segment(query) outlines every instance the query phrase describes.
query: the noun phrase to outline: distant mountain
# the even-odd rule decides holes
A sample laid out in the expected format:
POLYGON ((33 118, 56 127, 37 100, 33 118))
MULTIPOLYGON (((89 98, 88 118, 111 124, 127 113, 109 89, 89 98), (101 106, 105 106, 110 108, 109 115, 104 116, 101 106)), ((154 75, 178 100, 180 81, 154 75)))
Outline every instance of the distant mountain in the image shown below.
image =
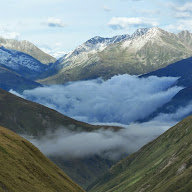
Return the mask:
POLYGON ((2 46, 8 49, 11 49, 19 51, 30 55, 40 61, 41 63, 46 64, 53 63, 57 60, 56 59, 49 55, 44 52, 28 41, 25 40, 21 41, 16 40, 12 39, 6 39, 2 37, 0 37, 0 46, 2 46))
MULTIPOLYGON (((0 89, 0 125, 9 129, 19 134, 25 135, 39 139, 43 136, 48 132, 53 132, 59 129, 66 130, 74 132, 89 132, 101 129, 112 129, 119 130, 119 127, 97 126, 88 124, 72 119, 61 114, 53 110, 36 103, 28 101, 0 89)), ((95 179, 103 174, 115 161, 106 160, 96 156, 88 158, 72 158, 67 160, 57 155, 49 157, 77 183, 84 187, 86 187, 92 183, 95 179)))
MULTIPOLYGON (((169 65, 169 66, 166 67, 141 76, 139 77, 144 77, 155 76, 162 77, 164 76, 179 77, 179 78, 175 85, 182 86, 186 88, 182 90, 172 98, 172 100, 161 107, 156 111, 152 114, 151 114, 149 118, 153 118, 159 114, 160 113, 175 113, 178 108, 187 106, 188 104, 192 103, 192 57, 185 59, 169 65)), ((190 115, 191 113, 187 114, 190 115)))
POLYGON ((25 78, 13 71, 7 69, 3 67, 0 67, 0 88, 9 91, 11 89, 12 89, 18 92, 21 92, 27 89, 33 89, 37 87, 42 86, 40 84, 31 80, 25 78))
POLYGON ((5 47, 0 47, 0 66, 12 70, 26 78, 30 79, 34 79, 48 68, 48 66, 41 63, 41 62, 29 55, 21 52, 9 49, 3 48, 5 47))
POLYGON ((101 177, 90 186, 88 191, 93 192, 126 192, 124 191, 134 192, 185 192, 183 191, 189 192, 192 188, 192 162, 191 158, 192 148, 192 139, 191 141, 192 133, 192 115, 170 129, 155 140, 149 143, 142 148, 137 152, 133 154, 122 160, 108 170, 108 172, 101 177))
POLYGON ((17 135, 11 131, 4 128, 0 127, 0 173, 0 191, 3 192, 15 192, 19 191, 26 192, 45 192, 52 191, 67 192, 65 191, 72 192, 82 192, 84 191, 81 187, 76 184, 64 173, 55 165, 49 160, 34 146, 29 142, 23 138, 17 135))
POLYGON ((86 42, 73 51, 57 61, 51 68, 55 70, 55 74, 50 74, 50 76, 44 79, 40 80, 40 82, 50 84, 62 84, 69 81, 88 79, 92 79, 100 77, 107 79, 115 75, 127 73, 133 75, 143 74, 149 72, 165 67, 170 64, 179 60, 192 56, 192 46, 188 42, 192 41, 192 35, 188 32, 182 32, 178 34, 170 33, 158 28, 152 28, 150 29, 139 29, 132 35, 119 36, 115 38, 106 38, 96 37, 86 42))

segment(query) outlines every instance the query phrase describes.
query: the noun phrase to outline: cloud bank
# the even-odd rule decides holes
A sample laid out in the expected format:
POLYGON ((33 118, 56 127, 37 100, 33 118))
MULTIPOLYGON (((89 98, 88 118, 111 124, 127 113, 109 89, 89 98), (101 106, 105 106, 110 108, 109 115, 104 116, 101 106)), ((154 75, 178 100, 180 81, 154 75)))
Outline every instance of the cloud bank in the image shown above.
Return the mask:
POLYGON ((74 82, 63 85, 57 85, 42 87, 31 90, 25 90, 21 96, 29 100, 37 102, 54 109, 72 118, 89 123, 117 123, 128 124, 145 118, 157 109, 157 108, 170 101, 182 88, 177 86, 171 87, 175 82, 178 79, 174 77, 164 77, 160 78, 158 77, 138 78, 137 76, 123 75, 118 75, 106 81, 99 79, 95 80, 74 82))
POLYGON ((62 28, 66 26, 62 21, 60 18, 56 18, 53 17, 49 18, 48 19, 48 26, 51 27, 58 27, 62 28))
POLYGON ((43 104, 58 110, 63 113, 80 120, 88 122, 95 122, 95 124, 114 126, 120 126, 124 128, 119 131, 107 130, 102 129, 91 132, 72 132, 61 127, 57 129, 54 133, 48 133, 43 137, 39 139, 24 136, 41 150, 46 156, 60 156, 64 159, 85 158, 98 155, 104 158, 116 160, 125 155, 135 152, 144 145, 157 137, 179 121, 182 118, 192 111, 192 102, 186 106, 178 109, 175 113, 167 114, 160 114, 150 121, 143 123, 134 122, 145 117, 170 100, 182 87, 172 86, 177 80, 177 78, 167 77, 157 77, 139 78, 136 76, 123 75, 116 76, 107 81, 99 79, 95 80, 75 82, 60 86, 51 86, 24 91, 23 95, 18 95, 43 104))
POLYGON ((117 160, 121 158, 125 155, 127 155, 137 151, 143 146, 149 142, 156 138, 178 122, 178 120, 192 111, 192 103, 188 103, 190 104, 185 107, 179 108, 175 113, 167 114, 161 114, 152 120, 148 122, 142 123, 133 123, 129 125, 124 125, 116 123, 108 124, 110 126, 120 126, 125 127, 119 131, 106 130, 102 129, 92 132, 71 132, 63 128, 59 128, 56 132, 52 133, 47 133, 43 138, 39 139, 32 138, 27 136, 23 136, 27 139, 40 149, 46 156, 58 156, 63 158, 67 160, 77 158, 88 158, 92 156, 97 155, 107 159, 113 160, 117 160))
POLYGON ((138 28, 143 27, 154 27, 159 25, 159 23, 153 19, 138 17, 113 17, 109 22, 108 24, 111 28, 115 30, 122 29, 130 29, 132 27, 138 28))
POLYGON ((143 123, 142 125, 136 124, 132 124, 121 130, 117 132, 110 130, 100 130, 92 132, 70 132, 61 128, 57 130, 54 134, 48 134, 39 140, 25 136, 26 138, 36 146, 47 156, 59 156, 65 159, 78 158, 85 158, 90 157, 96 155, 101 156, 104 158, 109 159, 116 160, 123 156, 123 155, 132 153, 136 151, 144 145, 168 129, 168 126, 163 126, 156 123, 143 123))

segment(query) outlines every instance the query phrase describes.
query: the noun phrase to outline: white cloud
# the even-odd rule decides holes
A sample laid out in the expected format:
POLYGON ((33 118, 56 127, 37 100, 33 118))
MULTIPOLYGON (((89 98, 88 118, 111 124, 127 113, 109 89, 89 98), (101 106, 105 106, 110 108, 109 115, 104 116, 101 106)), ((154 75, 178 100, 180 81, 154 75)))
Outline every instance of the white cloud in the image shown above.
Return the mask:
POLYGON ((111 130, 105 130, 101 129, 97 131, 89 132, 70 132, 64 128, 60 128, 53 133, 48 133, 43 137, 39 139, 32 138, 25 136, 28 140, 38 147, 45 155, 50 156, 61 156, 66 159, 75 158, 81 158, 99 155, 103 158, 112 159, 118 159, 123 155, 132 153, 138 150, 144 145, 151 141, 163 133, 178 122, 182 118, 187 115, 192 111, 192 105, 190 102, 187 106, 179 108, 175 113, 167 114, 161 114, 152 120, 148 122, 142 123, 133 123, 129 125, 115 124, 104 124, 102 125, 125 127, 120 130, 115 132, 111 130))
POLYGON ((67 159, 72 158, 82 158, 96 155, 100 155, 105 158, 114 159, 118 158, 125 154, 133 153, 147 143, 154 139, 182 119, 192 111, 192 104, 177 109, 176 112, 169 114, 160 114, 150 121, 143 123, 134 123, 138 120, 146 117, 164 104, 170 101, 182 88, 177 86, 171 87, 178 78, 170 77, 156 77, 152 76, 147 78, 138 78, 137 76, 121 75, 112 78, 106 81, 101 80, 101 79, 69 83, 59 86, 51 86, 24 91, 23 95, 18 95, 55 109, 66 115, 88 122, 96 122, 94 124, 125 127, 122 130, 115 132, 111 130, 101 130, 90 132, 70 132, 64 127, 60 127, 53 133, 48 133, 40 139, 25 137, 38 147, 45 155, 49 156, 56 155, 67 159))
POLYGON ((65 55, 67 53, 63 51, 59 51, 52 49, 41 47, 40 48, 41 50, 46 53, 54 57, 54 58, 58 59, 65 55))
POLYGON ((114 17, 109 21, 108 25, 113 29, 128 29, 132 27, 152 27, 157 26, 160 24, 154 19, 145 18, 139 17, 114 17))
POLYGON ((61 27, 61 28, 66 26, 66 24, 64 24, 60 18, 56 18, 52 17, 50 18, 48 18, 48 26, 51 27, 61 27))
POLYGON ((114 132, 115 131, 101 129, 97 131, 89 132, 70 132, 64 128, 60 128, 53 133, 48 133, 41 138, 37 139, 25 136, 23 136, 35 145, 47 156, 61 156, 66 159, 75 158, 81 158, 99 155, 103 158, 112 159, 118 159, 123 155, 132 153, 136 151, 144 145, 154 139, 168 129, 172 124, 167 123, 166 125, 159 122, 151 122, 139 124, 132 124, 128 126, 124 126, 122 130, 114 132))
POLYGON ((172 3, 171 6, 174 12, 174 16, 177 18, 187 18, 192 17, 192 3, 188 2, 182 5, 183 6, 176 4, 172 3))
POLYGON ((164 29, 165 29, 165 30, 177 32, 185 30, 192 31, 192 19, 180 19, 174 24, 167 25, 164 29))
POLYGON ((188 3, 183 4, 183 6, 180 5, 172 4, 172 6, 176 11, 183 12, 192 11, 192 3, 190 2, 186 2, 188 3))
POLYGON ((178 78, 169 77, 157 78, 159 77, 140 78, 128 75, 119 75, 121 76, 116 76, 106 81, 100 79, 96 80, 74 82, 63 85, 56 85, 37 88, 33 90, 27 90, 23 92, 23 96, 29 100, 32 100, 54 109, 66 115, 76 119, 90 123, 96 122, 109 123, 113 122, 127 124, 146 117, 157 109, 157 108, 170 101, 182 88, 177 86, 170 88, 177 79, 178 78))
POLYGON ((16 40, 20 39, 21 36, 20 33, 14 32, 10 32, 0 31, 0 36, 1 36, 7 39, 16 39, 16 40))
POLYGON ((112 9, 106 6, 104 6, 104 11, 108 12, 112 11, 112 9))

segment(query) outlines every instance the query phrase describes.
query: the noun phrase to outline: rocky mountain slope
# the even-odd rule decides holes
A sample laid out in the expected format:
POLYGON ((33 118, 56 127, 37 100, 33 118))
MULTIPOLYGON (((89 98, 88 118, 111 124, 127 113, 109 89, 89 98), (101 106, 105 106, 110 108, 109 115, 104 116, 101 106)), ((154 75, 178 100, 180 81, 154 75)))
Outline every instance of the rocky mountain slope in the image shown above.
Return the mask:
MULTIPOLYGON (((89 132, 101 129, 109 129, 119 130, 119 127, 95 126, 74 120, 59 113, 54 110, 50 109, 39 104, 28 101, 0 89, 0 126, 3 126, 17 133, 39 139, 43 136, 45 136, 47 132, 53 133, 59 129, 66 130, 74 132, 89 132)), ((72 158, 67 160, 61 156, 54 155, 49 157, 66 173, 77 183, 83 185, 81 186, 86 187, 98 177, 102 175, 115 161, 108 161, 97 156, 89 158, 72 158)))
POLYGON ((192 40, 192 35, 188 32, 182 32, 178 34, 173 34, 158 28, 152 28, 150 29, 138 29, 132 36, 126 35, 126 38, 119 38, 122 40, 115 42, 109 43, 103 42, 103 38, 97 37, 90 40, 85 43, 79 47, 56 62, 53 66, 53 68, 56 69, 55 75, 51 74, 51 76, 44 79, 40 80, 40 82, 50 84, 61 84, 66 82, 71 81, 86 79, 91 79, 101 77, 105 79, 112 77, 113 75, 129 73, 127 74, 142 74, 153 71, 166 66, 179 60, 192 56, 192 48, 190 44, 188 39, 192 40))
POLYGON ((0 173, 0 192, 22 192, 39 192, 51 192, 55 191, 66 192, 82 192, 84 191, 81 187, 76 184, 65 174, 55 165, 49 160, 34 146, 29 142, 23 138, 17 135, 11 131, 2 127, 0 127, 0 173))
POLYGON ((30 55, 38 60, 42 63, 45 64, 53 63, 57 60, 56 59, 49 55, 45 53, 37 47, 28 41, 24 40, 25 41, 20 41, 12 39, 6 39, 2 37, 0 37, 0 46, 2 46, 8 49, 11 49, 19 51, 30 55))
POLYGON ((109 171, 90 186, 89 191, 96 192, 120 192, 124 191, 135 192, 185 192, 191 191, 192 185, 192 177, 191 173, 192 169, 192 160, 191 156, 192 150, 192 115, 170 129, 155 140, 146 145, 136 153, 129 156, 110 168, 109 171))
POLYGON ((2 66, 6 68, 16 72, 24 77, 28 78, 29 79, 34 79, 39 75, 45 70, 46 70, 48 66, 45 65, 40 62, 36 59, 29 55, 21 52, 9 49, 3 48, 5 47, 0 47, 0 66, 2 66))

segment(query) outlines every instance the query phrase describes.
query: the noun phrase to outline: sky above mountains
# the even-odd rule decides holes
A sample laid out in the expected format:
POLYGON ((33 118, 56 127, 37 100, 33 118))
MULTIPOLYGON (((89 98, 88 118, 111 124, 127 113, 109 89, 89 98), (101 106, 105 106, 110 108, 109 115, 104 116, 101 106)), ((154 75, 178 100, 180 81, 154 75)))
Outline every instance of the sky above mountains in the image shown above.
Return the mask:
POLYGON ((68 52, 92 37, 97 36, 110 37, 121 34, 132 34, 137 28, 150 27, 159 27, 169 31, 176 32, 183 30, 187 30, 192 31, 192 2, 188 0, 33 0, 29 1, 21 0, 7 0, 0 3, 0 36, 8 38, 23 39, 31 41, 39 47, 48 51, 64 52, 68 52))

